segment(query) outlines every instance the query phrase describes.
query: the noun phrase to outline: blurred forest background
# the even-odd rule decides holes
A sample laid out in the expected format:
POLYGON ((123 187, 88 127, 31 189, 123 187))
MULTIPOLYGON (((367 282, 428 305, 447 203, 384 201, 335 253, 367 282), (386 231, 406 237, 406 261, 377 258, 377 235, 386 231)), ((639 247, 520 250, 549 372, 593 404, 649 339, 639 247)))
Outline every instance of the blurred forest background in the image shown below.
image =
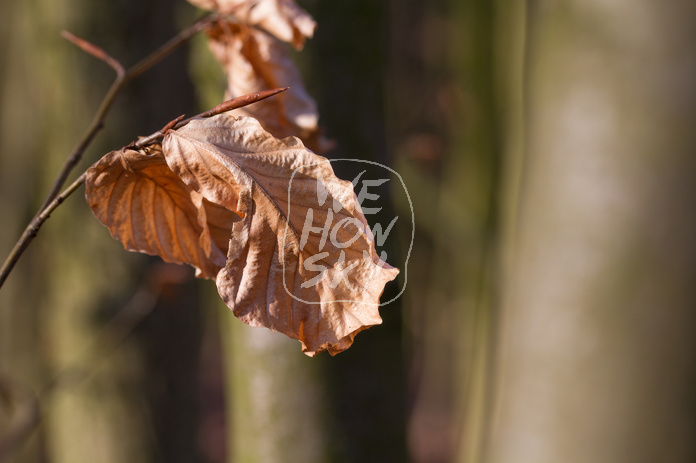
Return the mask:
MULTIPOLYGON (((328 157, 370 160, 390 165, 403 177, 415 209, 415 235, 404 296, 381 310, 384 323, 357 336, 355 346, 337 356, 304 357, 296 340, 239 323, 219 299, 212 282, 195 280, 192 271, 125 251, 92 216, 80 190, 54 213, 0 292, 0 460, 23 462, 413 462, 418 463, 477 462, 687 462, 696 461, 696 118, 696 6, 693 2, 636 0, 499 1, 451 0, 305 0, 298 3, 315 17, 319 28, 296 58, 310 93, 317 101, 324 133, 339 145, 328 157)), ((118 1, 56 0, 0 1, 0 251, 4 258, 40 204, 62 162, 83 133, 114 76, 109 68, 59 37, 64 28, 100 46, 130 66, 194 21, 202 13, 182 0, 118 1)), ((193 114, 221 102, 224 80, 201 35, 126 87, 78 171, 139 135, 150 134, 181 113, 193 114)), ((410 236, 408 204, 393 191, 392 212, 402 218, 394 253, 402 263, 410 236)), ((398 282, 387 287, 385 298, 393 297, 406 282, 404 268, 398 282)))

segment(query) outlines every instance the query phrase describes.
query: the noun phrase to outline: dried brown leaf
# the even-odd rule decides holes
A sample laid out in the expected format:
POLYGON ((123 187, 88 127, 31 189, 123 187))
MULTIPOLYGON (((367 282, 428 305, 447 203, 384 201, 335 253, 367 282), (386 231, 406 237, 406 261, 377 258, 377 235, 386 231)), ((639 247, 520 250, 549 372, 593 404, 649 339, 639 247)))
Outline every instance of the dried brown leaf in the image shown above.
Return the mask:
POLYGON ((208 119, 196 119, 180 129, 167 132, 163 142, 164 155, 172 171, 194 191, 210 202, 240 213, 244 218, 232 226, 227 261, 216 280, 220 295, 238 318, 250 325, 267 327, 299 340, 305 353, 311 356, 324 350, 334 354, 349 348, 358 332, 382 322, 378 312, 379 299, 386 283, 396 277, 398 270, 381 261, 375 251, 373 239, 350 182, 342 181, 335 176, 329 162, 305 148, 297 138, 277 139, 263 129, 255 119, 222 114, 208 119))
POLYGON ((278 138, 297 135, 310 149, 321 154, 333 149, 334 143, 321 135, 318 125, 318 114, 316 104, 306 90, 300 73, 290 56, 286 45, 262 31, 237 24, 221 22, 209 30, 209 43, 211 50, 226 72, 228 81, 227 96, 230 98, 271 88, 290 87, 288 91, 273 98, 237 110, 234 114, 251 116, 259 120, 264 128, 278 138))
POLYGON ((122 242, 126 249, 159 256, 167 262, 190 264, 196 268, 198 277, 214 278, 224 265, 232 223, 241 219, 238 214, 206 199, 183 182, 168 167, 160 147, 156 146, 141 151, 131 150, 111 151, 87 171, 86 186, 86 198, 96 217, 108 227, 113 237, 122 242))
POLYGON ((263 29, 282 41, 290 43, 298 50, 302 49, 306 39, 312 37, 317 24, 310 14, 301 8, 292 0, 188 0, 193 4, 202 8, 219 12, 223 14, 232 14, 240 21, 245 24, 263 29))

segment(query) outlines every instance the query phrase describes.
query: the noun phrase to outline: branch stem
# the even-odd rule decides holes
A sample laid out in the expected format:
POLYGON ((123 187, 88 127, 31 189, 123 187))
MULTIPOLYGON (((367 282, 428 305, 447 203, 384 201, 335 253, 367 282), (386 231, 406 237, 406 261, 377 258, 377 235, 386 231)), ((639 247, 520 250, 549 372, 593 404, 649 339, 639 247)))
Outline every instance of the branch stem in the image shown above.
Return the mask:
POLYGON ((165 135, 168 130, 172 129, 176 130, 187 124, 192 120, 198 118, 208 118, 231 110, 240 108, 270 97, 285 91, 290 87, 284 87, 244 95, 228 100, 210 109, 183 120, 184 116, 180 116, 166 125, 165 127, 158 131, 133 143, 131 147, 139 148, 154 142, 165 135))
POLYGON ((2 286, 21 256, 36 236, 43 223, 49 218, 51 213, 69 196, 81 185, 86 181, 86 172, 79 177, 67 188, 62 192, 54 197, 52 201, 32 219, 8 256, 0 271, 0 288, 2 286))
POLYGON ((104 121, 116 98, 126 84, 146 71, 166 57, 189 39, 196 33, 202 30, 215 20, 215 16, 206 16, 182 31, 156 50, 126 70, 114 59, 97 47, 69 33, 62 33, 66 38, 94 56, 104 61, 116 70, 116 78, 105 95, 87 130, 63 165, 57 176, 51 189, 45 198, 40 208, 39 213, 47 206, 63 187, 69 175, 82 157, 86 149, 91 143, 95 136, 104 127, 104 121))
POLYGON ((116 71, 116 78, 102 100, 88 128, 62 166, 51 188, 42 203, 39 209, 22 234, 0 269, 0 289, 19 259, 37 234, 39 229, 55 208, 59 205, 80 185, 85 182, 85 174, 83 174, 61 193, 59 193, 65 184, 70 174, 81 159, 86 149, 92 142, 97 133, 103 128, 105 119, 116 98, 126 84, 152 67, 197 33, 216 20, 217 16, 213 15, 208 15, 182 31, 159 48, 125 71, 120 63, 102 50, 86 41, 69 33, 63 33, 63 36, 88 53, 102 60, 116 71))
POLYGON ((139 76, 174 51, 180 46, 187 41, 197 33, 203 30, 218 19, 218 15, 208 15, 199 20, 187 28, 183 30, 163 45, 127 70, 124 80, 124 84, 139 76))

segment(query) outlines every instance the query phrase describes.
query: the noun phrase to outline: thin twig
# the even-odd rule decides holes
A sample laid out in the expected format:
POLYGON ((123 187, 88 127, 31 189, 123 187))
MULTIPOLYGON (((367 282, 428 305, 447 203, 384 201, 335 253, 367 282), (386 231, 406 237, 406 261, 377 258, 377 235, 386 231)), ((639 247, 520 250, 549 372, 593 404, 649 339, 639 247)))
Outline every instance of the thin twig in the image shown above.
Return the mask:
POLYGON ((77 36, 68 31, 61 31, 61 36, 77 46, 87 53, 103 61, 113 69, 119 75, 123 75, 126 71, 120 62, 111 56, 102 49, 84 39, 77 36))
POLYGON ((24 231, 0 269, 0 289, 21 256, 35 236, 43 223, 55 208, 84 181, 84 174, 73 183, 66 191, 68 195, 59 194, 66 182, 71 172, 81 159, 85 151, 104 124, 105 119, 115 99, 126 83, 143 73, 164 58, 190 38, 216 20, 217 15, 209 15, 199 20, 191 26, 181 32, 162 46, 124 72, 120 63, 98 47, 69 33, 62 35, 90 54, 100 59, 116 70, 117 76, 101 102, 87 130, 61 168, 50 190, 38 211, 24 231))
POLYGON ((138 148, 148 145, 165 135, 168 130, 181 128, 195 118, 207 118, 221 113, 240 108, 270 97, 287 90, 290 87, 284 87, 243 95, 226 101, 208 110, 183 120, 183 116, 173 120, 160 130, 129 145, 129 147, 138 148))
MULTIPOLYGON (((26 228, 5 262, 0 272, 0 288, 23 253, 36 236, 40 228, 56 208, 81 185, 85 182, 87 172, 84 172, 67 188, 53 198, 32 220, 26 228)), ((160 130, 131 144, 125 148, 141 148, 164 136, 167 131, 173 128, 177 129, 185 125, 193 119, 202 117, 207 118, 218 114, 245 106, 270 97, 289 89, 285 87, 244 95, 224 102, 211 109, 184 120, 180 116, 167 124, 160 130)))
POLYGON ((178 128, 186 124, 195 118, 202 117, 206 118, 235 109, 243 107, 285 91, 289 89, 289 87, 284 87, 243 95, 233 99, 228 100, 208 110, 181 122, 177 127, 178 128))
POLYGON ((128 69, 126 73, 125 83, 139 76, 161 60, 164 57, 171 53, 197 33, 203 30, 211 24, 219 19, 218 15, 215 14, 206 16, 182 31, 152 53, 128 69))
POLYGON ((0 288, 3 284, 23 253, 31 243, 37 234, 40 228, 54 210, 81 185, 85 182, 86 176, 86 172, 79 177, 67 188, 53 199, 45 208, 34 217, 24 231, 5 261, 0 272, 0 288))
POLYGON ((195 34, 215 20, 216 16, 206 16, 178 34, 162 46, 128 69, 124 73, 122 65, 98 47, 69 33, 63 36, 87 52, 104 61, 116 70, 117 75, 109 90, 106 94, 93 118, 91 123, 85 134, 63 165, 57 176, 51 189, 44 200, 39 210, 43 210, 61 190, 70 174, 82 157, 85 150, 91 143, 94 137, 103 126, 106 117, 117 96, 125 85, 163 59, 195 34))

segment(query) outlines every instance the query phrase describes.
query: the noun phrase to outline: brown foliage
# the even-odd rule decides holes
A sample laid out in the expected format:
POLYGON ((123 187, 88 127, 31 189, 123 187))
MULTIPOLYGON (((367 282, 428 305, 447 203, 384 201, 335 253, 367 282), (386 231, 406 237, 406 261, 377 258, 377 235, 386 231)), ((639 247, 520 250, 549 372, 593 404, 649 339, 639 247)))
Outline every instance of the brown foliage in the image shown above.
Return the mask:
POLYGON ((86 198, 96 217, 108 227, 113 237, 122 242, 126 249, 159 256, 167 262, 189 264, 196 268, 200 277, 213 278, 224 265, 227 246, 226 230, 230 229, 233 222, 241 219, 239 215, 207 200, 184 183, 169 169, 159 144, 140 151, 128 149, 110 152, 88 170, 86 182, 86 198))
POLYGON ((318 114, 316 103, 306 90, 300 73, 293 61, 285 44, 261 30, 238 23, 220 22, 208 30, 210 49, 227 74, 227 89, 226 96, 230 98, 271 88, 290 87, 288 91, 274 98, 237 110, 235 114, 251 116, 259 120, 264 128, 278 138, 289 136, 299 136, 307 147, 320 154, 333 150, 335 143, 322 135, 318 123, 318 114))
POLYGON ((127 249, 159 255, 167 261, 188 263, 197 268, 199 276, 216 279, 219 294, 239 319, 253 326, 265 326, 299 340, 305 353, 311 356, 326 349, 333 355, 350 347, 357 332, 382 322, 378 312, 379 299, 386 283, 396 277, 398 270, 381 261, 375 251, 374 240, 350 182, 339 180, 334 174, 329 161, 308 150, 297 138, 278 139, 263 129, 255 119, 222 114, 207 119, 197 118, 180 129, 167 131, 162 144, 143 151, 127 150, 111 152, 89 170, 86 184, 88 201, 96 216, 127 249))
POLYGON ((316 23, 312 17, 292 0, 189 0, 189 2, 204 9, 213 10, 223 14, 232 14, 239 22, 252 26, 256 26, 266 31, 282 41, 290 43, 298 50, 302 49, 306 38, 311 38, 316 27, 316 23))

